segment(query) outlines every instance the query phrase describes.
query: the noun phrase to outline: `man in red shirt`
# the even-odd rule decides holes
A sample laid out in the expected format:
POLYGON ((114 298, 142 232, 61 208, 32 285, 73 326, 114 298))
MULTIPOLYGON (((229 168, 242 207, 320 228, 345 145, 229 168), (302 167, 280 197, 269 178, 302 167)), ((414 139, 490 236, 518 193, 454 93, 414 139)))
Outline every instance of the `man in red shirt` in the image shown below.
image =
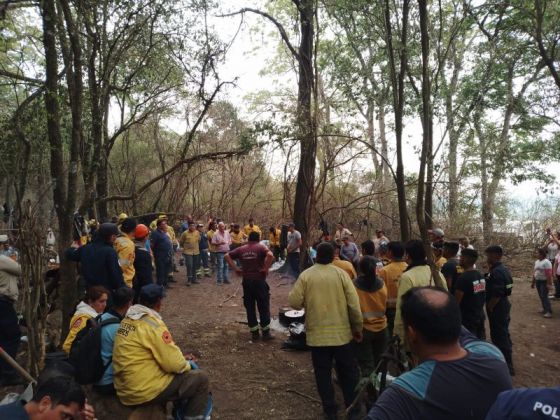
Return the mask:
POLYGON ((248 243, 233 250, 225 255, 225 259, 229 265, 238 275, 242 276, 242 283, 244 295, 243 299, 247 314, 248 322, 253 340, 257 340, 260 336, 259 331, 259 323, 257 319, 255 304, 258 309, 260 318, 260 327, 262 331, 263 340, 269 340, 273 338, 270 333, 270 296, 269 287, 266 281, 266 277, 269 269, 274 259, 273 253, 265 246, 259 243, 260 237, 259 232, 250 232, 248 239, 248 243), (237 267, 234 261, 237 258, 240 262, 242 267, 237 267))

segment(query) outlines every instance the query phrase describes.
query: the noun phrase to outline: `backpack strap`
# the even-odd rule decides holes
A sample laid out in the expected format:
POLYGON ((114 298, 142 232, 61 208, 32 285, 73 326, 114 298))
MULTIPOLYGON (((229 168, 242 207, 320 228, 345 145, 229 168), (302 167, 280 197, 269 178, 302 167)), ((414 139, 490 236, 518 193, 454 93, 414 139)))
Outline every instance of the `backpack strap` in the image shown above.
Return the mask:
MULTIPOLYGON (((113 317, 112 318, 104 320, 105 321, 100 321, 97 328, 101 328, 107 325, 116 324, 120 324, 121 320, 117 318, 113 317)), ((111 354, 107 363, 103 365, 103 375, 107 370, 112 362, 112 356, 111 354)))

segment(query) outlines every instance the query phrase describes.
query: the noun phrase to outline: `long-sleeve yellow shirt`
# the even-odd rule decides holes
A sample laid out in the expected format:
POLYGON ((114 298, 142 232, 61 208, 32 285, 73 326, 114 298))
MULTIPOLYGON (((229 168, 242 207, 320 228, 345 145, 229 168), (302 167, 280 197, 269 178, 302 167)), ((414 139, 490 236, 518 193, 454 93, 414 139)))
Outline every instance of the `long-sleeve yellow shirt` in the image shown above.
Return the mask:
POLYGON ((63 344, 63 351, 69 354, 73 343, 77 335, 86 325, 89 319, 97 317, 97 313, 91 306, 86 303, 82 301, 78 304, 75 312, 71 319, 70 324, 70 328, 67 336, 63 344))
POLYGON ((342 270, 331 264, 316 264, 301 273, 289 295, 289 304, 296 309, 305 308, 307 344, 311 346, 337 346, 344 345, 351 341, 353 332, 362 331, 363 323, 361 310, 356 290, 349 276, 342 270))
POLYGON ((387 308, 395 308, 398 292, 398 282, 401 275, 406 269, 408 265, 405 261, 392 261, 378 271, 378 275, 384 282, 387 288, 387 308))
POLYGON ((190 365, 186 360, 178 346, 174 342, 166 325, 161 318, 150 313, 138 314, 138 308, 146 310, 142 305, 134 305, 129 311, 126 318, 122 321, 115 337, 113 357, 114 385, 120 400, 124 405, 139 405, 150 401, 160 394, 171 382, 175 375, 190 370, 190 365), (129 318, 131 311, 137 313, 136 319, 129 318))
POLYGON ((438 270, 437 274, 438 278, 432 279, 432 273, 429 265, 421 265, 409 269, 401 274, 398 283, 398 289, 396 307, 397 308, 394 325, 394 335, 399 335, 400 339, 405 341, 405 332, 400 310, 402 297, 408 290, 414 287, 433 286, 437 286, 447 290, 447 285, 444 277, 438 270))
POLYGON ((114 247, 118 255, 119 266, 120 266, 123 273, 124 281, 128 287, 132 288, 135 274, 134 260, 135 258, 135 244, 128 236, 124 235, 117 238, 115 242, 114 247))
POLYGON ((280 239, 281 231, 280 229, 276 229, 275 232, 275 234, 273 234, 269 232, 269 245, 272 246, 279 246, 280 244, 280 239))

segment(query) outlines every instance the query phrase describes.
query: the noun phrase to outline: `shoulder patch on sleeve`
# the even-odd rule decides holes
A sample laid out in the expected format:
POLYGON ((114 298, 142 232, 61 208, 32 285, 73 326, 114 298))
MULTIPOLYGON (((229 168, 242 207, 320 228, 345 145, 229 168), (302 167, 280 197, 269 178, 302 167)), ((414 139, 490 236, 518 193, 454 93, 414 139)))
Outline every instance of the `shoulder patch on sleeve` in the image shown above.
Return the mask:
POLYGON ((173 340, 171 335, 168 330, 164 331, 162 335, 162 339, 165 344, 169 344, 173 342, 173 340))
POLYGON ((79 328, 81 326, 83 319, 84 318, 80 317, 74 321, 71 328, 74 329, 79 328))
POLYGON ((430 380, 436 364, 436 361, 426 361, 411 371, 400 376, 392 383, 395 385, 406 391, 413 396, 424 401, 430 381, 430 380))

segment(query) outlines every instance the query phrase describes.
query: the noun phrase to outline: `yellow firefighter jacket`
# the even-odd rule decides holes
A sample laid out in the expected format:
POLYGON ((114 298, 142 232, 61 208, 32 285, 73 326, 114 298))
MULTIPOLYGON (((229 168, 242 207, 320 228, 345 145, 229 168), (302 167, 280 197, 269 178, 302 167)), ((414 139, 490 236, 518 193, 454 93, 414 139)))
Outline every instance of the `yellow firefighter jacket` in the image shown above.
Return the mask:
POLYGON ((176 375, 190 370, 190 365, 186 360, 178 346, 174 342, 165 323, 157 312, 142 305, 133 305, 121 323, 115 338, 112 362, 114 373, 114 384, 118 397, 123 404, 128 406, 146 403, 152 400, 164 391, 176 375))

